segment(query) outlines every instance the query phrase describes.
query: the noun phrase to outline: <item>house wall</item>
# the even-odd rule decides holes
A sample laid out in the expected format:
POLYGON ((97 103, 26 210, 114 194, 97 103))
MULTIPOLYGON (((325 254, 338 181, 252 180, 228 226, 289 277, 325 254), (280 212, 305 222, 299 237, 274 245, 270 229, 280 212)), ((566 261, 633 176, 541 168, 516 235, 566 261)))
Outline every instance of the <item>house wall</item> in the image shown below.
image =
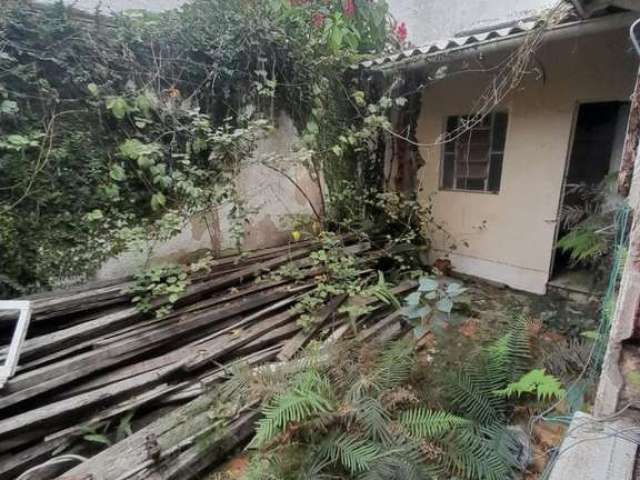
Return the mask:
MULTIPOLYGON (((458 249, 451 254, 453 268, 458 271, 500 282, 515 288, 541 294, 545 292, 552 258, 559 205, 576 108, 580 102, 629 100, 637 69, 636 58, 631 52, 626 30, 546 43, 535 56, 539 71, 528 76, 517 90, 499 108, 508 110, 509 118, 500 194, 439 191, 441 146, 424 145, 420 149, 426 164, 420 173, 422 184, 420 196, 424 203, 433 194, 433 213, 458 243, 458 249)), ((423 96, 423 105, 418 127, 418 141, 423 144, 433 144, 443 131, 445 119, 448 115, 467 114, 489 81, 489 75, 480 73, 459 73, 427 86, 423 96)), ((441 237, 436 237, 434 255, 441 256, 447 253, 447 242, 441 237)), ((499 58, 476 60, 470 68, 488 67, 499 58)))

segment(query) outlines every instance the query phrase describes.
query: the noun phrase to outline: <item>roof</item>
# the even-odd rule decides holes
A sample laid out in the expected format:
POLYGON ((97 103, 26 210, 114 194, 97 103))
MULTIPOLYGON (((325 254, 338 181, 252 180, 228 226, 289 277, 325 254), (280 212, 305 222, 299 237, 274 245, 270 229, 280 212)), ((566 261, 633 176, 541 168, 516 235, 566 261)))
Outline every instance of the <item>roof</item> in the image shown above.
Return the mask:
MULTIPOLYGON (((406 62, 413 64, 429 60, 437 56, 439 60, 443 55, 447 55, 453 52, 468 49, 474 47, 479 47, 521 37, 541 27, 544 23, 539 19, 529 19, 522 21, 517 21, 507 26, 490 29, 480 32, 462 36, 457 36, 442 40, 431 42, 423 46, 409 49, 393 54, 361 62, 356 68, 369 69, 384 69, 402 65, 406 62)), ((584 19, 573 10, 569 10, 561 22, 549 28, 549 31, 590 24, 603 23, 603 17, 584 19)), ((630 18, 628 14, 620 14, 616 15, 609 15, 606 17, 621 17, 630 18)))
POLYGON ((369 68, 384 65, 382 64, 397 62, 405 59, 437 53, 441 53, 456 48, 478 44, 489 40, 509 37, 517 34, 534 30, 539 22, 535 21, 529 21, 527 22, 519 22, 513 26, 471 35, 450 38, 429 43, 420 47, 404 50, 398 53, 361 62, 360 66, 364 68, 369 68))

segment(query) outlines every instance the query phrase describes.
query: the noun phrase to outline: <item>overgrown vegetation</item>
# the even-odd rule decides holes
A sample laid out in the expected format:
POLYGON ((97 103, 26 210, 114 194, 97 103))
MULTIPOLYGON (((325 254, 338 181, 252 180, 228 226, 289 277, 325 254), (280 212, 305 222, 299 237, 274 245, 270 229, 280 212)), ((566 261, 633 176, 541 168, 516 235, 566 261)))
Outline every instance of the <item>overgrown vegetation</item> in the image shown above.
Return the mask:
POLYGON ((531 393, 536 401, 544 402, 563 393, 556 379, 537 370, 526 373, 530 365, 529 336, 526 322, 518 317, 506 334, 468 359, 463 367, 444 383, 443 395, 415 384, 416 374, 422 366, 416 357, 415 344, 404 339, 384 345, 359 345, 354 343, 326 348, 312 348, 306 357, 291 365, 257 372, 242 368, 227 384, 227 391, 244 398, 261 398, 263 418, 258 422, 256 435, 250 446, 254 451, 244 479, 352 478, 390 479, 427 478, 508 479, 522 465, 523 447, 508 427, 515 403, 507 399, 515 392, 531 393))
MULTIPOLYGON (((61 3, 35 8, 18 1, 6 2, 0 22, 0 287, 3 294, 45 288, 69 277, 90 274, 107 258, 134 246, 145 249, 149 242, 171 238, 191 217, 229 204, 234 236, 241 242, 247 210, 234 181, 241 168, 251 161, 254 144, 272 125, 277 109, 287 109, 303 134, 305 149, 299 156, 316 181, 323 172, 330 190, 336 192, 343 181, 351 181, 356 189, 378 185, 382 170, 374 167, 378 133, 388 123, 386 115, 404 101, 381 96, 372 102, 356 82, 345 77, 346 68, 363 56, 401 45, 407 32, 391 23, 385 1, 196 0, 178 10, 156 15, 135 11, 111 18, 80 19, 61 3)), ((329 209, 339 219, 343 212, 329 209)))
POLYGON ((602 277, 606 276, 616 255, 623 253, 616 251, 615 241, 616 237, 626 230, 627 225, 616 225, 616 214, 625 206, 625 201, 616 193, 616 184, 617 174, 610 174, 598 185, 576 184, 567 185, 565 192, 565 202, 561 216, 562 226, 567 232, 557 243, 557 247, 564 253, 568 255, 571 266, 585 266, 591 268, 602 277))

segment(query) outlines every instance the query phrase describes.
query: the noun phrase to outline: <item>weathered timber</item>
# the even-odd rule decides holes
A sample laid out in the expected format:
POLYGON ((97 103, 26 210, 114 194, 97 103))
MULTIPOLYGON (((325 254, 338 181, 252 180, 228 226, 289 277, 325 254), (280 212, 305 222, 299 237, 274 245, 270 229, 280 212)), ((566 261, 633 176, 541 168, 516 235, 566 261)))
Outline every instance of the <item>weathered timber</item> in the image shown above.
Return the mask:
POLYGON ((151 372, 129 379, 67 399, 44 406, 0 421, 0 439, 4 439, 12 435, 26 431, 44 425, 55 424, 61 416, 73 415, 109 401, 112 401, 130 392, 134 392, 144 387, 157 384, 166 376, 180 368, 181 364, 177 363, 159 370, 151 372))
POLYGON ((298 351, 305 346, 324 325, 336 312, 342 303, 346 300, 347 296, 343 294, 333 299, 314 316, 313 324, 307 329, 299 332, 295 337, 288 341, 278 355, 278 360, 283 361, 291 360, 298 351))
POLYGON ((9 393, 0 399, 0 409, 19 402, 83 377, 106 367, 116 365, 177 337, 182 336, 213 322, 221 320, 281 299, 289 295, 288 289, 283 287, 270 291, 239 299, 231 304, 197 314, 184 316, 173 321, 164 327, 118 343, 114 345, 109 345, 15 377, 7 383, 5 389, 9 393))
POLYGON ((215 391, 198 398, 136 432, 132 435, 112 446, 72 469, 57 479, 71 478, 82 475, 97 474, 101 480, 122 480, 129 478, 148 467, 153 467, 154 463, 149 454, 146 447, 148 438, 153 438, 157 444, 160 452, 166 452, 197 435, 205 426, 209 425, 211 421, 208 415, 211 405, 215 404, 217 395, 215 391))

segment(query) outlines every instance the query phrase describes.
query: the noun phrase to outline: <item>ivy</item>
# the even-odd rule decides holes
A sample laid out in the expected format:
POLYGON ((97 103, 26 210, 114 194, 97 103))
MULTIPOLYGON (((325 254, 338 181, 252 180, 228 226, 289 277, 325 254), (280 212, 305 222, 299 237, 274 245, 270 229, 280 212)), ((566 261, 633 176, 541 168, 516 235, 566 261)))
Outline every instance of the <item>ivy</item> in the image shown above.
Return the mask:
POLYGON ((35 8, 13 0, 6 2, 0 22, 0 260, 0 294, 46 288, 70 277, 90 276, 108 257, 171 236, 192 216, 229 203, 233 236, 240 245, 249 213, 234 184, 239 171, 252 161, 256 142, 270 130, 275 110, 286 109, 302 131, 307 151, 299 157, 321 187, 323 174, 331 191, 339 191, 340 181, 360 179, 358 163, 367 162, 377 135, 388 125, 387 114, 402 103, 400 99, 371 100, 356 80, 344 75, 361 57, 399 46, 388 17, 386 1, 196 0, 176 10, 158 14, 135 12, 89 21, 77 19, 61 2, 35 8))
POLYGON ((140 312, 146 313, 155 309, 156 317, 161 318, 167 315, 172 310, 172 306, 177 302, 189 284, 188 274, 185 270, 178 266, 173 265, 152 267, 135 275, 135 283, 130 292, 133 296, 132 301, 140 312), (158 308, 154 303, 154 300, 165 299, 168 303, 158 308))

